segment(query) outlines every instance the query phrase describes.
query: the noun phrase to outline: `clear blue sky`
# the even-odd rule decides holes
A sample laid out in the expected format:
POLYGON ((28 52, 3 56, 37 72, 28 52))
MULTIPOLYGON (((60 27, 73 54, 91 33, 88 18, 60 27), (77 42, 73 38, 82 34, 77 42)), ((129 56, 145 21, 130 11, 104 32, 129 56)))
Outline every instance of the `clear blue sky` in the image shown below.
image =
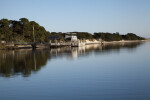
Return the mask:
POLYGON ((59 32, 80 31, 85 32, 120 32, 121 34, 125 34, 129 32, 132 32, 145 37, 150 37, 150 0, 0 0, 0 19, 5 18, 9 19, 18 20, 21 18, 25 17, 29 19, 31 21, 35 21, 46 28, 46 30, 50 31, 50 32, 54 31, 59 32))

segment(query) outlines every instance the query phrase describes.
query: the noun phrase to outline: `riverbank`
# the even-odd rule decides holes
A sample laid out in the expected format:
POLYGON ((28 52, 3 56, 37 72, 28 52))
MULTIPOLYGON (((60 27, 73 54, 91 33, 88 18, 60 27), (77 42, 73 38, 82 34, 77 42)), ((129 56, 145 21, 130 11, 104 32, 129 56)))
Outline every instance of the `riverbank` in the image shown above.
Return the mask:
MULTIPOLYGON (((35 44, 31 43, 16 43, 18 44, 10 43, 6 43, 4 44, 0 44, 0 50, 10 50, 23 49, 33 49, 33 47, 35 44)), ((48 43, 36 43, 36 49, 37 48, 50 48, 50 44, 48 43)))
MULTIPOLYGON (((150 41, 150 39, 146 39, 144 40, 128 40, 114 41, 104 41, 92 40, 94 41, 87 40, 85 41, 85 45, 100 44, 111 44, 124 43, 128 43, 139 42, 143 42, 150 41)), ((23 45, 8 45, 7 43, 5 44, 0 44, 0 50, 8 50, 23 49, 27 49, 32 48, 32 45, 28 45, 30 44, 26 45, 22 44, 23 45)), ((54 47, 54 46, 48 43, 40 43, 42 44, 38 44, 37 43, 36 48, 49 48, 54 47)), ((58 47, 62 47, 60 46, 55 46, 58 47)), ((58 44, 60 44, 59 42, 58 44)))
POLYGON ((150 39, 145 39, 147 40, 127 40, 115 41, 106 41, 102 42, 105 44, 109 44, 110 42, 110 44, 121 43, 128 43, 139 42, 143 42, 150 41, 150 39))
POLYGON ((146 39, 144 40, 128 40, 114 41, 98 41, 96 40, 92 41, 86 40, 85 44, 87 45, 94 44, 110 44, 123 43, 128 43, 139 42, 143 42, 150 41, 150 39, 146 39))
POLYGON ((20 49, 16 46, 11 46, 1 45, 0 43, 0 50, 11 50, 20 49))

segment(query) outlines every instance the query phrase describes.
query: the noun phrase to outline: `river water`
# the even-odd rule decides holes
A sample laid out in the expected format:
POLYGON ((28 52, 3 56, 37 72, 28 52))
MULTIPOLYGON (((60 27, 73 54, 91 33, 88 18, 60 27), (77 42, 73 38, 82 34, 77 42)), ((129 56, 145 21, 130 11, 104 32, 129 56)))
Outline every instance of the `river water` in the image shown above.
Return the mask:
POLYGON ((84 47, 75 48, 67 47, 63 48, 39 50, 33 51, 28 49, 24 50, 7 51, 1 50, 0 53, 0 100, 150 100, 150 42, 143 42, 141 43, 131 43, 111 44, 106 44, 102 46, 98 45, 88 45, 84 47))

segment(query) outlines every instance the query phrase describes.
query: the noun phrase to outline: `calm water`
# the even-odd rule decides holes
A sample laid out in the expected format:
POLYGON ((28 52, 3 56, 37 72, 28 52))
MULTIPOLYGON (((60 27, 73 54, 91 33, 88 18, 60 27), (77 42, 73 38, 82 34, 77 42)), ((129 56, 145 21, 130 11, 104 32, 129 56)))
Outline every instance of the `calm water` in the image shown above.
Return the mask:
POLYGON ((85 47, 77 48, 62 48, 47 50, 38 50, 34 51, 30 50, 3 51, 0 51, 0 100, 150 100, 150 42, 146 42, 144 43, 121 44, 113 45, 102 45, 104 46, 96 45, 90 45, 85 47))

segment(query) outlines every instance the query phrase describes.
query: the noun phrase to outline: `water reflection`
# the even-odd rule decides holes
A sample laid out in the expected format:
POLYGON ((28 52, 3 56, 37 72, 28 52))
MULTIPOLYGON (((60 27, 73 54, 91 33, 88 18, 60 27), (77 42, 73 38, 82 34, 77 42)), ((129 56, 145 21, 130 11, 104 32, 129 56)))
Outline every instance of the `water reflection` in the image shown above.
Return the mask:
POLYGON ((50 52, 46 51, 42 52, 42 51, 23 50, 18 50, 14 51, 0 51, 0 75, 3 76, 10 77, 8 76, 22 74, 24 76, 29 76, 32 72, 33 71, 37 72, 36 71, 40 70, 41 67, 45 65, 46 65, 47 60, 50 58, 50 52))
POLYGON ((94 53, 95 55, 102 54, 108 54, 112 52, 112 51, 119 52, 121 48, 122 49, 126 48, 128 50, 132 50, 137 49, 135 48, 139 46, 143 43, 139 43, 128 43, 112 44, 108 44, 102 45, 102 46, 98 44, 94 45, 88 45, 84 47, 78 47, 80 48, 74 47, 73 48, 69 47, 59 48, 47 50, 38 50, 34 51, 30 50, 22 50, 4 51, 0 51, 0 76, 7 77, 14 76, 20 74, 26 77, 31 75, 31 73, 39 71, 42 67, 44 67, 49 59, 51 59, 65 57, 69 59, 76 59, 80 57, 86 57, 94 53))

